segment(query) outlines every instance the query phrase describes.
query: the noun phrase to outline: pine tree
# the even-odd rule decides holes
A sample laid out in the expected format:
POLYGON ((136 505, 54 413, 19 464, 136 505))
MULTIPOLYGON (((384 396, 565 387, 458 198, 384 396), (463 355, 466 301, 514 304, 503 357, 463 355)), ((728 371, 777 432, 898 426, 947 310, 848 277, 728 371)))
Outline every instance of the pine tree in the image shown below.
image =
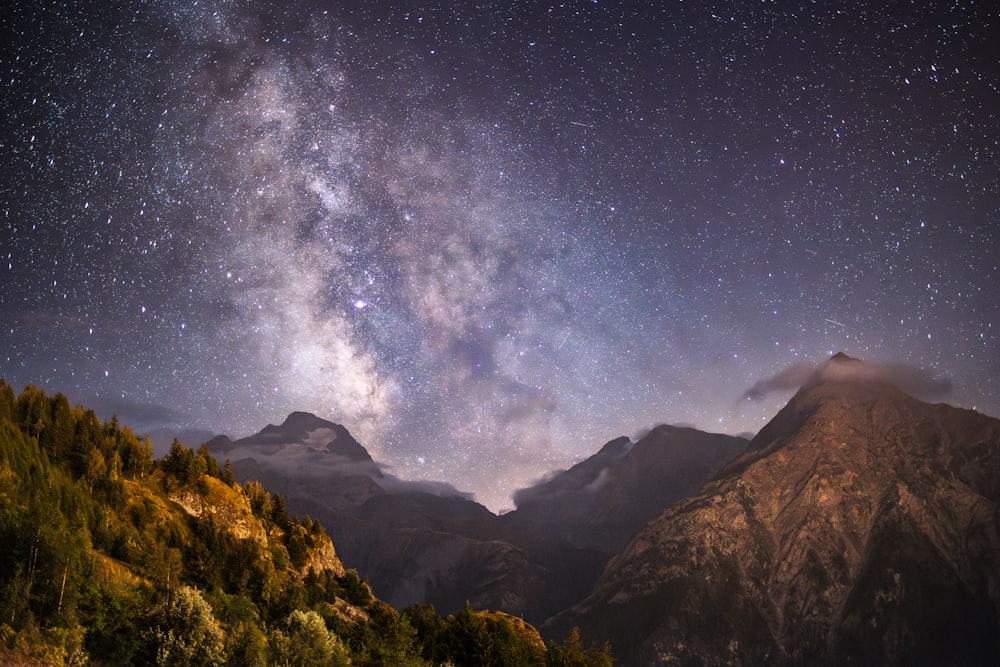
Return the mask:
POLYGON ((15 408, 16 402, 14 391, 3 379, 0 379, 0 420, 8 419, 14 421, 16 412, 15 408))
POLYGON ((59 393, 51 400, 51 423, 49 443, 50 451, 54 459, 59 459, 65 456, 72 446, 74 437, 75 425, 72 408, 64 395, 59 393))
POLYGON ((271 498, 270 516, 273 523, 287 533, 291 523, 284 500, 280 494, 274 493, 271 498))
POLYGON ((225 461, 223 470, 221 478, 224 483, 231 486, 235 483, 231 461, 227 458, 225 461))

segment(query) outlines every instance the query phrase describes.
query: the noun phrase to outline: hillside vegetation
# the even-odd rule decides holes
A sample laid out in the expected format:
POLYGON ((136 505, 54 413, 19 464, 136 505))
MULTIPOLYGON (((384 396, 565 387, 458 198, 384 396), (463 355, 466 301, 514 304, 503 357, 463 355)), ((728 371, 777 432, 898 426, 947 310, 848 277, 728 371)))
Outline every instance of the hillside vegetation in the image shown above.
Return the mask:
POLYGON ((228 464, 220 466, 204 446, 195 451, 175 441, 167 457, 154 461, 150 444, 113 418, 103 424, 93 411, 71 405, 61 393, 51 397, 30 385, 18 396, 0 379, 0 663, 34 665, 438 665, 609 665, 608 647, 584 649, 575 630, 562 645, 544 644, 534 627, 503 613, 466 609, 442 619, 429 604, 398 611, 375 598, 356 572, 344 567, 323 527, 314 520, 289 515, 283 498, 254 482, 235 484, 228 464))

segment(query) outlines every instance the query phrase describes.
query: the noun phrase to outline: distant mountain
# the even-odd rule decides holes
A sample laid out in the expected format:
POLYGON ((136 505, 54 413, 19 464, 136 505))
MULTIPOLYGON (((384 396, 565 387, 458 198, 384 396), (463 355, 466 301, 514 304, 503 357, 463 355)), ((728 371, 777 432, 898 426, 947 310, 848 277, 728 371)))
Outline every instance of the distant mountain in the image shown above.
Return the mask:
POLYGON ((225 436, 218 436, 207 443, 209 449, 220 461, 231 460, 234 476, 239 480, 258 480, 287 498, 293 511, 316 514, 313 509, 320 507, 338 511, 356 507, 373 495, 384 492, 378 484, 384 476, 369 454, 344 427, 304 412, 294 412, 279 426, 269 424, 257 434, 234 441, 225 436))
POLYGON ((1000 654, 1000 421, 971 411, 924 403, 898 390, 867 365, 840 354, 827 362, 750 444, 748 450, 694 496, 681 500, 656 517, 608 564, 590 596, 549 623, 549 633, 579 626, 585 636, 610 640, 617 656, 630 665, 831 664, 995 665, 1000 654))
POLYGON ((576 546, 596 549, 611 555, 623 548, 645 524, 673 502, 693 494, 727 463, 746 448, 748 441, 742 438, 707 433, 690 428, 660 425, 634 444, 627 438, 619 438, 608 443, 595 455, 542 483, 520 491, 514 497, 518 509, 502 517, 506 522, 525 530, 560 537, 576 546))
MULTIPOLYGON (((328 421, 306 412, 292 412, 280 426, 269 424, 256 434, 239 440, 234 443, 224 436, 212 443, 213 447, 222 451, 235 447, 245 450, 250 447, 258 448, 263 453, 273 453, 281 449, 286 454, 297 446, 304 450, 311 450, 328 454, 352 462, 371 463, 372 459, 367 450, 354 439, 345 427, 328 421)), ((369 471, 380 478, 381 473, 375 468, 369 471)))

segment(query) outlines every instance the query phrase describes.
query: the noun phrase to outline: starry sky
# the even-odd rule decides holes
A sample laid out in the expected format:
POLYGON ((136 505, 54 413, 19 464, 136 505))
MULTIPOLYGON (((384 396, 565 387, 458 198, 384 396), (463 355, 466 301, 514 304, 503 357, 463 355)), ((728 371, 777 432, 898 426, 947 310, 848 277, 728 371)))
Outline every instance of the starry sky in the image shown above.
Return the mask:
POLYGON ((510 492, 596 451, 605 441, 665 422, 730 433, 757 431, 788 398, 803 370, 839 350, 922 377, 929 397, 1000 416, 1000 18, 993 2, 412 2, 123 1, 14 4, 4 19, 0 63, 0 374, 18 390, 30 382, 137 428, 199 428, 244 437, 301 409, 341 423, 401 478, 445 480, 497 510, 511 506, 510 492))

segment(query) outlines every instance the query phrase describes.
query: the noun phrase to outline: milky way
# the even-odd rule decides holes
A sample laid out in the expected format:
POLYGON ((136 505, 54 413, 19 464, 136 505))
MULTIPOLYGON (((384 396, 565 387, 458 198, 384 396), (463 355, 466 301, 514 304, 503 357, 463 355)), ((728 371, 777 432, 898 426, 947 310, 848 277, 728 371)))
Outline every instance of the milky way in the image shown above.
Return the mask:
POLYGON ((838 350, 907 371, 936 387, 934 398, 1000 415, 1000 258, 998 11, 986 2, 927 8, 901 3, 619 3, 588 1, 560 3, 379 3, 119 2, 83 8, 16 6, 4 29, 14 38, 2 47, 2 253, 0 373, 17 388, 31 382, 143 429, 197 427, 242 437, 299 409, 345 424, 373 454, 404 478, 446 480, 496 509, 510 506, 511 491, 597 450, 606 440, 666 421, 731 433, 757 430, 795 388, 787 379, 838 350))

